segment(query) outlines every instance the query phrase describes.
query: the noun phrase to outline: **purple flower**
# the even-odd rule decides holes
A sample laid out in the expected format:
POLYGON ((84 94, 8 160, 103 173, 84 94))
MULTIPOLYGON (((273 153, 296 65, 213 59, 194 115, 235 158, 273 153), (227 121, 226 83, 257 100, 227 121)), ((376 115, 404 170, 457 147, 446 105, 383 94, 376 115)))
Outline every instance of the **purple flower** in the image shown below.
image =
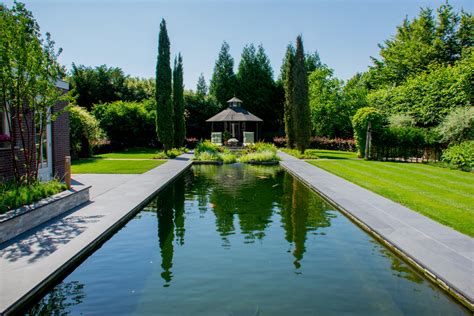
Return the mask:
POLYGON ((11 139, 9 135, 4 134, 0 134, 0 141, 10 141, 10 139, 11 139))

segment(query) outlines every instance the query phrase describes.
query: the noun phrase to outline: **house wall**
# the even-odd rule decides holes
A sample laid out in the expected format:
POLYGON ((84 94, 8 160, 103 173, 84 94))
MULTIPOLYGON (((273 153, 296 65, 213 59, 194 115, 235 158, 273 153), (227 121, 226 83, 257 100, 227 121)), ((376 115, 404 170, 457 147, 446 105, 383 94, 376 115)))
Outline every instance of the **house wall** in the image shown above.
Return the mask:
MULTIPOLYGON (((62 110, 67 106, 67 102, 60 102, 53 107, 52 112, 57 113, 63 111, 52 124, 51 128, 52 134, 52 158, 52 176, 62 180, 64 179, 65 169, 65 156, 69 156, 70 152, 69 127, 69 113, 62 110)), ((14 172, 10 148, 10 144, 8 143, 8 148, 0 148, 0 181, 5 181, 14 178, 14 172)), ((24 156, 20 148, 21 141, 18 141, 15 152, 18 160, 18 166, 24 165, 24 156)), ((68 90, 63 88, 63 87, 59 87, 65 94, 68 90)), ((17 128, 17 135, 20 136, 17 128)))
POLYGON ((53 175, 61 180, 65 179, 64 178, 65 172, 65 157, 70 155, 69 121, 69 112, 63 110, 67 106, 67 102, 62 102, 55 105, 53 109, 53 113, 58 113, 59 111, 63 111, 52 124, 52 143, 53 175))

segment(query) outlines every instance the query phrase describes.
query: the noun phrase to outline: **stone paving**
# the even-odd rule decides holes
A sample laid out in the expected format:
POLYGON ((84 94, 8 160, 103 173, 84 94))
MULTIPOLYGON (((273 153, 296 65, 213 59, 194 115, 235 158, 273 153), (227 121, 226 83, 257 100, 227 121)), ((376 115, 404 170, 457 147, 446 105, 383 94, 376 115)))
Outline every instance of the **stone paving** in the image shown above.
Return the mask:
POLYGON ((15 308, 19 306, 30 296, 73 264, 80 257, 85 255, 99 243, 119 225, 125 221, 132 212, 143 205, 149 198, 184 171, 192 165, 191 154, 184 154, 140 175, 75 175, 74 180, 78 183, 92 185, 91 202, 46 223, 10 241, 0 245, 0 314, 9 313, 15 308))
POLYGON ((445 283, 449 288, 449 292, 454 291, 454 295, 459 297, 470 309, 474 309, 474 238, 469 237, 390 200, 356 185, 306 162, 284 153, 280 152, 281 164, 285 169, 332 202, 350 216, 387 242, 421 267, 440 283, 445 283))

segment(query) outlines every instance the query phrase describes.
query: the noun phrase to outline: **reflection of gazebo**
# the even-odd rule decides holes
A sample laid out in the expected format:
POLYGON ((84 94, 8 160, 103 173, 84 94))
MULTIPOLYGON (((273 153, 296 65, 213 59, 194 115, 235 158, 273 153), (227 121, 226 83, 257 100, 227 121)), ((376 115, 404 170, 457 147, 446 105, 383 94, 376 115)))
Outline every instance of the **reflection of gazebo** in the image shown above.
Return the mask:
POLYGON ((244 132, 254 132, 256 141, 259 139, 260 129, 259 123, 263 122, 263 120, 252 114, 243 108, 241 106, 242 101, 235 97, 226 102, 229 103, 229 107, 205 121, 211 123, 212 132, 228 132, 232 137, 237 139, 241 142, 243 142, 243 136, 244 132))

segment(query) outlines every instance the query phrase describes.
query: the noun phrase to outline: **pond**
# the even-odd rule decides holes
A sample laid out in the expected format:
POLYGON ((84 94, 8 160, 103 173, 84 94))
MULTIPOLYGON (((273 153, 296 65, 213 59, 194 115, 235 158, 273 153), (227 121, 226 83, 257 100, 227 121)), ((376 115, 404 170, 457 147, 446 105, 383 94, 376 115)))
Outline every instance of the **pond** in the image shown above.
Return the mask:
POLYGON ((280 167, 256 166, 236 164, 225 166, 196 165, 163 190, 129 222, 44 296, 26 308, 25 312, 32 315, 58 313, 112 315, 145 315, 149 314, 178 315, 321 315, 348 313, 363 315, 383 314, 388 315, 465 315, 467 311, 362 230, 324 200, 280 167))

